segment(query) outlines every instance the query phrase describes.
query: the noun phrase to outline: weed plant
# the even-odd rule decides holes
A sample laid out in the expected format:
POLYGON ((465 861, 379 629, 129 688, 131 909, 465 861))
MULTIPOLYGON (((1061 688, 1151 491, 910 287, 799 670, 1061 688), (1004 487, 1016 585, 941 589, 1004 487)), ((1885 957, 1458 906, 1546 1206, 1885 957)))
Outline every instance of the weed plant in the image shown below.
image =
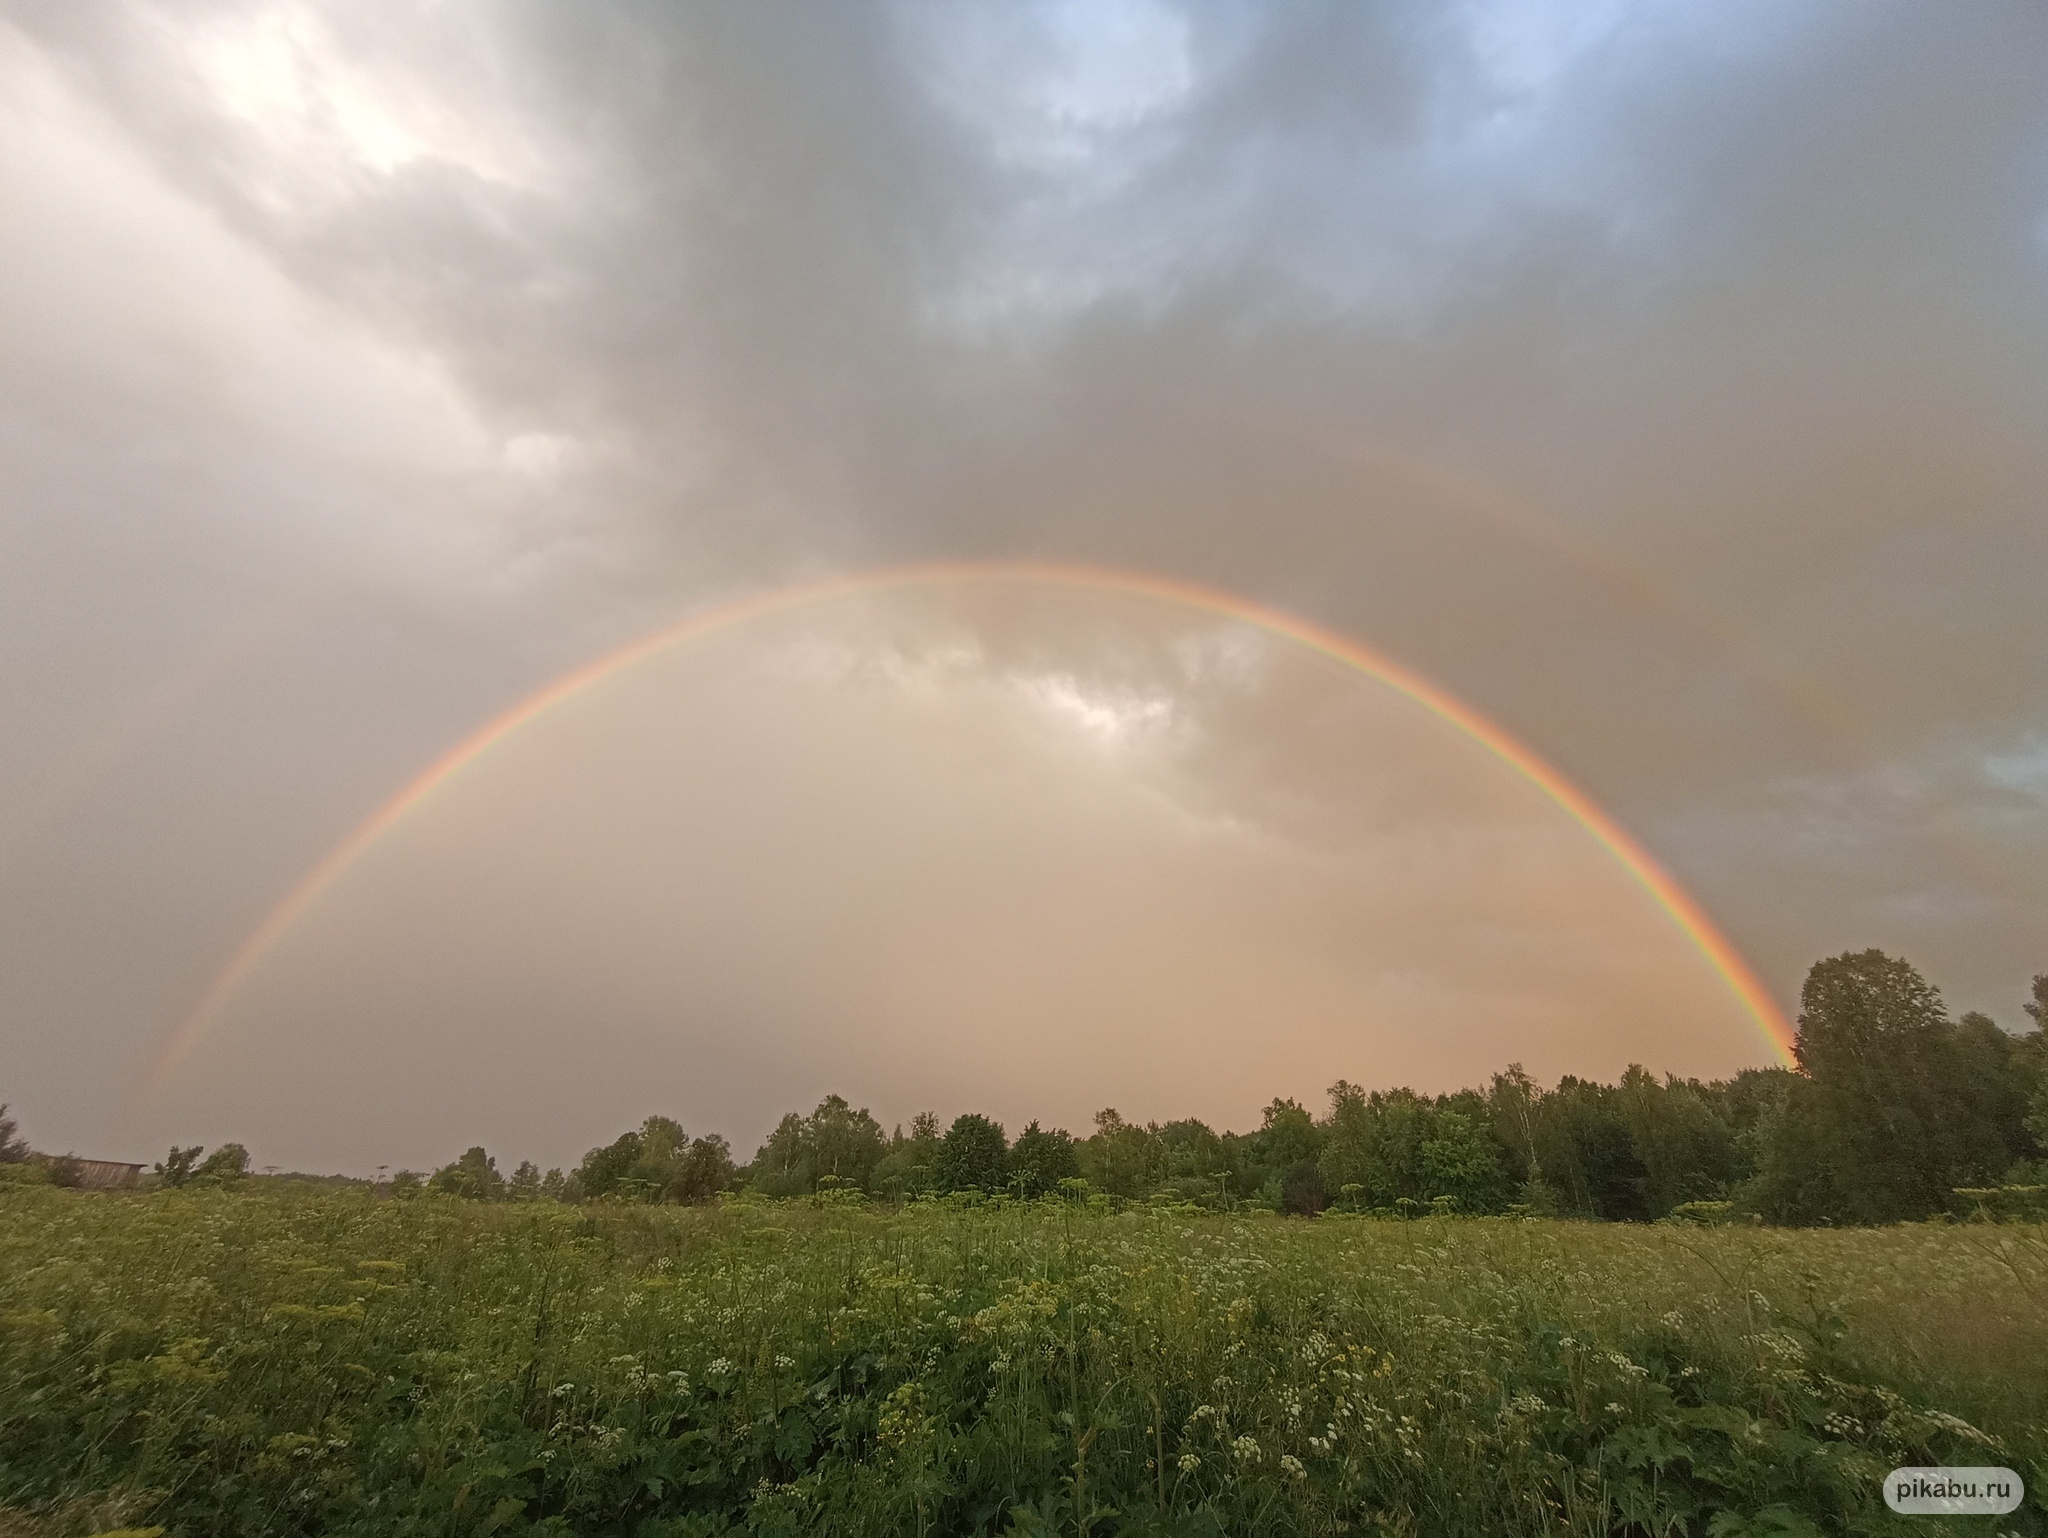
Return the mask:
POLYGON ((375 1200, 358 1193, 169 1192, 114 1198, 25 1186, 0 1193, 0 1533, 68 1538, 112 1513, 180 1537, 300 1534, 1088 1534, 1560 1534, 2043 1533, 2048 1469, 2048 1237, 2037 1227, 1951 1224, 1837 1232, 1487 1220, 1288 1219, 1050 1203, 869 1209, 846 1199, 689 1209, 375 1200), (2028 1506, 2003 1519, 1895 1518, 1882 1505, 1879 1477, 1896 1464, 2007 1464, 2028 1480, 2028 1506))

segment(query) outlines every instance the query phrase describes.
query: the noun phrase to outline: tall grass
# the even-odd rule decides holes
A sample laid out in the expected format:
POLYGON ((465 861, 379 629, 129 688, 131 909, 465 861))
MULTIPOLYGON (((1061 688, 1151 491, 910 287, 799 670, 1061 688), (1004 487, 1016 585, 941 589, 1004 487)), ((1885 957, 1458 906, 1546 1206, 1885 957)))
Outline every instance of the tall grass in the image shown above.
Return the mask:
POLYGON ((1474 1220, 1287 1220, 1051 1205, 871 1209, 825 1202, 689 1210, 373 1201, 359 1195, 172 1192, 122 1199, 30 1188, 0 1192, 0 1506, 0 1534, 83 1532, 112 1509, 176 1534, 1089 1534, 2022 1532, 2048 1532, 2037 1492, 2015 1517, 1938 1523, 1888 1514, 1878 1478, 1898 1463, 2004 1463, 2048 1487, 2048 1241, 2039 1228, 1967 1226, 1800 1232, 1474 1220))

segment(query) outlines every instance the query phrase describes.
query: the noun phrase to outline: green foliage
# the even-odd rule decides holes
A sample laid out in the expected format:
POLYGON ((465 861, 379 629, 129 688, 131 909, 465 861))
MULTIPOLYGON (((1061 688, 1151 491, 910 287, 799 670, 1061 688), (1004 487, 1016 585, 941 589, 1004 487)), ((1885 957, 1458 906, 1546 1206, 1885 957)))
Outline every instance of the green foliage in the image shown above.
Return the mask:
POLYGON ((2024 1151, 2026 1103, 2015 1078, 2016 1043, 1981 1015, 1951 1025, 1936 990, 1907 962, 1871 950, 1832 957, 1814 965, 1804 986, 1795 1049, 1803 1073, 1765 1127, 1757 1175, 1745 1198, 1766 1216, 1781 1222, 1843 1221, 1869 1223, 1921 1218, 1944 1209, 1953 1186, 1982 1186, 2024 1151))
POLYGON ((538 1167, 533 1161, 527 1160, 519 1164, 512 1175, 505 1179, 504 1199, 516 1201, 533 1201, 541 1198, 542 1177, 538 1167))
POLYGON ((1077 1152, 1081 1175, 1097 1190, 1120 1198, 1139 1198, 1149 1194, 1166 1178, 1170 1164, 1167 1145, 1155 1130, 1126 1122, 1113 1107, 1098 1112, 1094 1119, 1095 1133, 1080 1144, 1077 1152))
POLYGON ((582 1199, 688 1203, 708 1202, 737 1184, 738 1176, 725 1138, 715 1134, 692 1138, 671 1118, 651 1115, 638 1129, 586 1154, 574 1177, 566 1179, 556 1170, 536 1186, 536 1196, 552 1185, 554 1194, 567 1198, 573 1181, 574 1194, 582 1199))
POLYGON ((434 1172, 428 1182, 429 1189, 470 1200, 488 1201, 502 1199, 505 1194, 505 1181, 497 1170, 495 1161, 482 1146, 473 1146, 456 1160, 434 1172))
POLYGON ((1074 1139, 1062 1129, 1047 1131, 1033 1120, 1019 1136, 1009 1155, 1009 1178, 1011 1186, 1026 1199, 1036 1199, 1056 1192, 1063 1180, 1080 1176, 1080 1165, 1074 1139))
POLYGON ((937 1190, 945 1192, 978 1191, 992 1193, 1004 1190, 1009 1181, 1008 1152, 1003 1127, 977 1112, 958 1115, 940 1142, 934 1169, 937 1190))
POLYGON ((765 1195, 784 1196, 811 1194, 828 1178, 837 1186, 868 1190, 888 1147, 879 1124, 865 1108, 855 1111, 842 1096, 828 1094, 808 1116, 787 1113, 758 1153, 751 1168, 751 1184, 765 1195))
MULTIPOLYGON (((1144 1535, 1904 1533, 1879 1495, 1880 1474, 1899 1463, 2008 1463, 2038 1489, 2048 1461, 2048 1234, 2019 1225, 1816 1231, 1480 1220, 1389 1223, 1027 1203, 891 1208, 752 1202, 700 1208, 376 1200, 361 1192, 169 1190, 115 1200, 44 1188, 0 1188, 0 1531, 85 1533, 88 1508, 123 1526, 232 1538, 257 1535, 1055 1534, 1144 1535)), ((2039 1501, 1994 1530, 2041 1531, 2039 1501)))
POLYGON ((1981 1188, 1958 1188, 1951 1192, 1952 1209, 1959 1215, 1979 1221, 2003 1222, 2048 1223, 2048 1184, 2030 1183, 1981 1188))
POLYGON ((182 1187, 190 1181, 204 1153, 203 1145, 194 1145, 183 1147, 172 1145, 164 1159, 153 1166, 153 1174, 160 1185, 172 1188, 182 1187))
POLYGON ((871 1179, 874 1191, 900 1201, 936 1191, 936 1167, 942 1135, 936 1114, 922 1111, 913 1118, 910 1132, 906 1135, 900 1126, 893 1133, 871 1179))
POLYGON ((230 1142, 219 1146, 205 1156, 190 1173, 190 1183, 216 1186, 233 1184, 246 1178, 250 1170, 250 1154, 241 1143, 230 1142))
MULTIPOLYGON (((1330 1092, 1332 1108, 1323 1132, 1320 1165, 1324 1185, 1339 1192, 1340 1205, 1389 1212, 1431 1210, 1441 1201, 1449 1210, 1470 1215, 1502 1212, 1507 1207, 1515 1156, 1496 1131, 1504 1121, 1512 1130, 1520 1126, 1516 1116, 1491 1109, 1482 1097, 1444 1097, 1434 1102, 1406 1089, 1368 1093, 1341 1080, 1330 1092)), ((1506 1094, 1526 1096, 1531 1116, 1542 1097, 1518 1067, 1495 1083, 1507 1082, 1506 1094)))
POLYGON ((8 1115, 8 1105, 0 1102, 0 1164, 15 1164, 25 1162, 30 1152, 29 1145, 19 1134, 16 1120, 8 1115))

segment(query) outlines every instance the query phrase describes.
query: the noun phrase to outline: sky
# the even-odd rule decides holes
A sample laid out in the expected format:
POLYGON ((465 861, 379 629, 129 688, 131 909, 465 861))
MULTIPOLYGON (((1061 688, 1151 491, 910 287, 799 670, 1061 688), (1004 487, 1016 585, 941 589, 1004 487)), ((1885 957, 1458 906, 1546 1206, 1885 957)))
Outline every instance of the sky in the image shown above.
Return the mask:
POLYGON ((442 1162, 469 1144, 561 1164, 653 1111, 751 1147, 780 1112, 838 1089, 892 1123, 925 1108, 1085 1127, 1094 1108, 1248 1128, 1275 1094, 1317 1105, 1334 1079, 1448 1091, 1517 1060, 1537 1075, 1725 1074, 1774 1060, 1753 1018, 1645 885, 1525 774, 1379 679, 1234 614, 1125 583, 1026 576, 1044 565, 1201 586, 1326 629, 1438 689, 1555 767, 1692 896, 1787 1014, 1814 959, 1878 945, 2014 1031, 2048 939, 2048 12, 2012 3, 1253 3, 389 4, 0 0, 0 1092, 38 1146, 122 1159, 239 1137, 263 1166, 364 1169, 442 1162), (592 675, 351 843, 352 833, 488 724, 579 669, 592 675), (608 672, 597 661, 702 613, 732 615, 608 672), (942 581, 830 582, 925 562, 974 566, 942 581))

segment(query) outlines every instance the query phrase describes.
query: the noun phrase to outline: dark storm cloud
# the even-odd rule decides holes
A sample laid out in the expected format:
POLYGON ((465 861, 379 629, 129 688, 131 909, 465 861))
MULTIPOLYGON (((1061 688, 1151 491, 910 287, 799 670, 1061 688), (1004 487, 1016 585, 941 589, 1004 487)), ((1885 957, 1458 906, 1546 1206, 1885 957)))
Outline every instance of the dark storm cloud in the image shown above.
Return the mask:
POLYGON ((1018 554, 1115 563, 1205 580, 1304 611, 1404 658, 1515 728, 1611 805, 1704 896, 1786 996, 1813 955, 1872 942, 1907 951, 1963 1002, 2006 1017, 2048 946, 2048 790, 2031 765, 2048 739, 2048 445, 2048 20, 2028 5, 1233 5, 425 6, 67 5, 20 0, 5 8, 11 285, 5 311, 7 612, 7 776, 50 811, 17 838, 7 900, 27 949, 7 1027, 28 1079, 84 1129, 98 1124, 49 1022, 67 1020, 123 1071, 276 892, 407 772, 527 685, 709 594, 867 561, 1018 554), (293 617, 223 687, 219 662, 274 609, 293 617), (94 932, 116 893, 140 948, 94 932), (117 760, 87 796, 70 765, 117 760))

